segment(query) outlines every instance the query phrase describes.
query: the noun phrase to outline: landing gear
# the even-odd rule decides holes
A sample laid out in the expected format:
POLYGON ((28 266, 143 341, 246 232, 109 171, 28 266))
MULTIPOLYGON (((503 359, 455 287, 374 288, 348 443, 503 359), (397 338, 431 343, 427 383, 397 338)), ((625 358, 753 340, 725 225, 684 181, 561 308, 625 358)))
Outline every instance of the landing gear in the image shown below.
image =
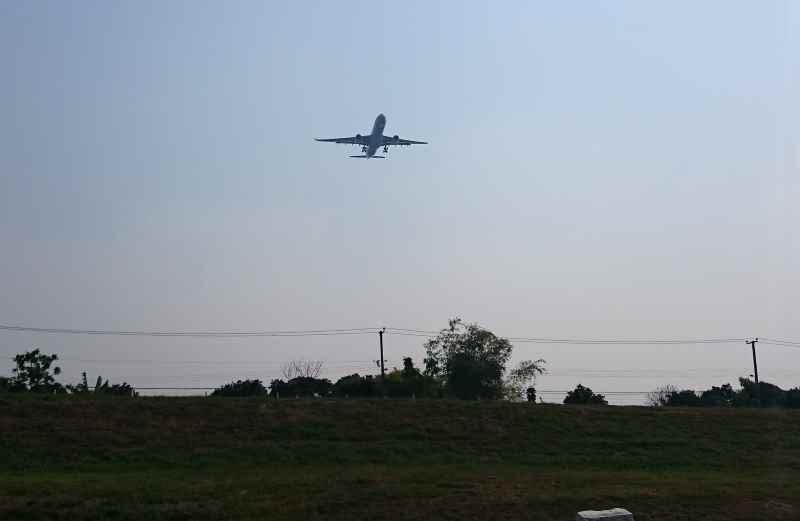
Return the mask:
POLYGON ((367 151, 367 147, 365 144, 361 149, 362 153, 366 153, 367 151))
POLYGON ((383 150, 385 154, 388 154, 389 150, 389 146, 388 145, 384 145, 383 150))

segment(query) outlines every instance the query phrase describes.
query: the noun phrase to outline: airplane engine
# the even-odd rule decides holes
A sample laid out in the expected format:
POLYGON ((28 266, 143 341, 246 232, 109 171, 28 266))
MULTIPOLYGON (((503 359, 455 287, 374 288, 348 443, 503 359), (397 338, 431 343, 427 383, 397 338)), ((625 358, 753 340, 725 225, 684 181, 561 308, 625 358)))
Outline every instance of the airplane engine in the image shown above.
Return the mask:
POLYGON ((397 144, 399 141, 399 135, 394 135, 392 139, 395 144, 397 144))
POLYGON ((356 134, 356 136, 355 137, 357 142, 361 140, 362 136, 360 134, 356 134))

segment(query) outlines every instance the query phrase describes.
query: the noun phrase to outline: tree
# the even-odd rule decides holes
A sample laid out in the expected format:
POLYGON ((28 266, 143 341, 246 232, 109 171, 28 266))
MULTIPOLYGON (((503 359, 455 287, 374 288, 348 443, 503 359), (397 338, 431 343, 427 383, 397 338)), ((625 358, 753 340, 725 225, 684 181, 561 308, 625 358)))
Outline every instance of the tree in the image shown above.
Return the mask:
POLYGON ((504 390, 505 398, 511 401, 519 401, 524 399, 535 402, 535 390, 530 384, 535 383, 536 377, 545 373, 544 360, 539 358, 537 361, 525 360, 520 362, 517 367, 509 372, 509 375, 504 384, 504 390), (533 390, 533 399, 530 398, 529 390, 533 390))
POLYGON ((768 382, 760 381, 757 387, 754 381, 747 378, 739 378, 741 389, 737 395, 736 402, 736 406, 773 407, 782 407, 785 396, 785 392, 779 387, 768 382))
POLYGON ((572 391, 569 391, 563 402, 565 404, 588 404, 607 405, 607 401, 603 395, 594 393, 590 388, 578 384, 576 388, 572 391))
POLYGON ((288 381, 298 377, 311 378, 318 378, 321 372, 323 365, 322 361, 293 360, 285 364, 282 368, 282 372, 283 380, 288 381))
POLYGON ((53 362, 59 358, 56 354, 48 355, 41 353, 39 349, 35 349, 31 351, 15 355, 14 360, 16 367, 11 371, 14 373, 13 382, 13 387, 23 390, 40 393, 62 393, 66 392, 65 388, 59 383, 55 381, 54 375, 59 375, 61 371, 60 367, 53 367, 51 375, 50 369, 53 362))
POLYGON ((237 397, 260 396, 267 396, 267 390, 259 379, 247 380, 239 380, 222 386, 216 389, 212 392, 212 396, 237 397))
POLYGON ((648 393, 646 399, 647 406, 656 407, 668 406, 670 395, 673 393, 678 391, 678 388, 673 385, 664 385, 648 393))
POLYGON ((449 320, 449 327, 440 331, 437 337, 428 341, 425 345, 427 356, 425 360, 425 374, 438 379, 443 382, 447 394, 462 399, 495 399, 503 397, 503 378, 512 350, 512 344, 506 339, 495 336, 492 332, 482 328, 476 324, 464 324, 460 318, 449 320))

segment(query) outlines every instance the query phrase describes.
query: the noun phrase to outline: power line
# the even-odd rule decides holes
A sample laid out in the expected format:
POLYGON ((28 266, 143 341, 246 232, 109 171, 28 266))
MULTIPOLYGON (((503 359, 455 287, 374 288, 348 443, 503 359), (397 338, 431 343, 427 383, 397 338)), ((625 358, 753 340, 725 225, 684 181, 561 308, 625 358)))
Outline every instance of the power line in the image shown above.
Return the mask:
POLYGON ((8 325, 0 325, 0 330, 19 332, 25 332, 55 334, 95 335, 124 336, 169 337, 220 338, 251 337, 282 337, 305 336, 329 336, 371 334, 379 328, 362 328, 280 331, 138 331, 116 330, 103 330, 35 327, 8 325))
MULTIPOLYGON (((127 336, 210 338, 288 337, 359 335, 373 334, 381 329, 377 327, 299 330, 232 331, 183 331, 113 330, 35 327, 0 324, 1 331, 55 334, 127 336)), ((523 343, 581 345, 692 345, 737 343, 749 340, 745 338, 711 338, 665 339, 642 338, 638 339, 615 338, 597 339, 575 338, 559 338, 524 336, 506 337, 510 342, 523 343)), ((392 335, 431 338, 447 330, 435 331, 418 329, 386 327, 386 332, 392 335)), ((762 338, 763 342, 771 345, 800 348, 800 342, 785 340, 762 338)))
POLYGON ((761 343, 779 346, 785 347, 800 348, 800 342, 789 341, 783 340, 764 338, 759 338, 759 343, 761 343))

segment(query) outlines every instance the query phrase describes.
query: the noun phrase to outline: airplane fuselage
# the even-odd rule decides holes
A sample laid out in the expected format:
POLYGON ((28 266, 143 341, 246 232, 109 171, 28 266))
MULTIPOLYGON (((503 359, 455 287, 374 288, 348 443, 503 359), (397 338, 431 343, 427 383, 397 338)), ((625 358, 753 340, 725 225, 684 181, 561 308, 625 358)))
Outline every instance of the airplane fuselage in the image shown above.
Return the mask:
POLYGON ((379 114, 375 119, 371 132, 365 135, 357 134, 353 136, 334 138, 316 138, 316 141, 337 143, 342 144, 359 145, 361 148, 361 155, 351 155, 350 158, 385 158, 390 146, 401 146, 420 145, 429 144, 425 141, 418 141, 407 139, 403 139, 396 135, 390 137, 384 136, 384 131, 386 124, 386 118, 384 114, 379 114), (383 149, 383 155, 376 155, 379 149, 383 149))
POLYGON ((365 155, 369 158, 373 157, 379 148, 383 143, 383 133, 386 123, 386 118, 383 114, 379 114, 375 120, 371 134, 366 137, 366 145, 365 155))

